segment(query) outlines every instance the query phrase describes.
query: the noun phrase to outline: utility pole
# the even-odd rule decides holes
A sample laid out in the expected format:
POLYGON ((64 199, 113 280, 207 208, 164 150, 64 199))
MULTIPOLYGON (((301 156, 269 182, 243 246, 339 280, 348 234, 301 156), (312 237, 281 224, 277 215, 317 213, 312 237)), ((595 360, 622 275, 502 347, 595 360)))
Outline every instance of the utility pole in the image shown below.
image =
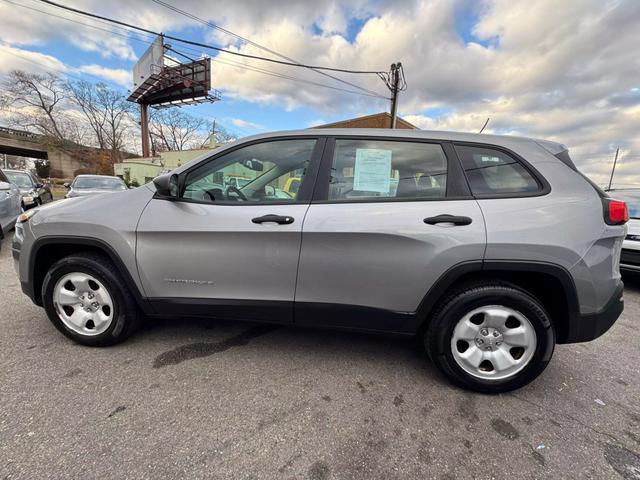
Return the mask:
POLYGON ((391 65, 392 86, 391 109, 391 121, 390 128, 395 130, 397 122, 397 106, 399 89, 400 75, 400 71, 402 64, 400 62, 391 65))
POLYGON ((612 181, 614 176, 616 166, 619 153, 619 145, 616 150, 614 161, 610 178, 608 186, 607 191, 611 190, 612 185, 612 181))
POLYGON ((141 112, 140 121, 141 128, 142 146, 142 156, 146 158, 151 156, 150 151, 149 119, 148 112, 148 104, 142 103, 140 105, 141 112))

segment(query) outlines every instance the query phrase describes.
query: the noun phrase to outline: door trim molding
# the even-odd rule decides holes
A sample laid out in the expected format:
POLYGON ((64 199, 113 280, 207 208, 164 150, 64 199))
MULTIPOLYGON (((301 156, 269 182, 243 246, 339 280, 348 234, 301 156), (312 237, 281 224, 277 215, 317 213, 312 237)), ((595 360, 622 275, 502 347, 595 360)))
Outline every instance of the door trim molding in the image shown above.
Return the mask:
POLYGON ((240 299, 221 299, 178 297, 155 297, 147 299, 156 313, 154 317, 194 317, 227 320, 236 320, 291 324, 293 320, 293 301, 256 300, 240 299))

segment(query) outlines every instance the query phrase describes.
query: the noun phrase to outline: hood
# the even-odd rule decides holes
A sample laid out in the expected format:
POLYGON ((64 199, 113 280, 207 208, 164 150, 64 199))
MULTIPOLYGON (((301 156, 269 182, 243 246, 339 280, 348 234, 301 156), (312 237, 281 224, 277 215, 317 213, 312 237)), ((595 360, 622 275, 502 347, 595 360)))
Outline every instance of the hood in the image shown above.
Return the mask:
POLYGON ((20 194, 24 196, 25 195, 29 195, 35 193, 35 189, 33 188, 19 188, 20 194))
POLYGON ((88 195, 57 200, 40 206, 35 209, 38 213, 29 221, 34 225, 50 222, 55 222, 61 225, 68 221, 78 221, 99 224, 103 218, 111 217, 116 212, 121 212, 117 215, 124 215, 122 219, 127 216, 122 213, 131 209, 131 215, 135 215, 135 205, 138 201, 142 207, 152 198, 153 192, 146 188, 141 187, 118 192, 112 192, 108 195, 88 195))

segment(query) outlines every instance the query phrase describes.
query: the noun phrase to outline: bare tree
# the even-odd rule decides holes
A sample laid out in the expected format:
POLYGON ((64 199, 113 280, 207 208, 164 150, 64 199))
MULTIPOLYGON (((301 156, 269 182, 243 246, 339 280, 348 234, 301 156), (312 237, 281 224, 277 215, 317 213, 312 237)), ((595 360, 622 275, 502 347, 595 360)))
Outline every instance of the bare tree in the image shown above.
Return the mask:
POLYGON ((121 93, 110 88, 105 83, 93 84, 85 81, 69 82, 69 88, 73 102, 77 104, 87 121, 95 137, 96 144, 102 149, 109 150, 113 161, 120 159, 121 153, 124 149, 126 136, 133 123, 132 117, 134 109, 132 104, 127 101, 121 93))
POLYGON ((67 140, 75 141, 79 140, 80 133, 73 119, 64 112, 69 100, 69 93, 66 83, 58 76, 50 73, 44 74, 29 73, 19 70, 14 70, 9 73, 2 82, 2 90, 0 94, 0 106, 10 111, 9 123, 13 126, 45 135, 61 143, 67 140))
POLYGON ((152 111, 150 121, 150 133, 152 141, 152 148, 154 152, 173 150, 183 150, 187 149, 200 148, 207 142, 209 135, 209 122, 203 118, 190 115, 176 108, 165 109, 152 111))
POLYGON ((106 116, 100 108, 98 104, 96 86, 86 81, 82 80, 77 82, 69 82, 68 85, 73 102, 79 107, 87 121, 92 132, 95 136, 95 141, 98 146, 103 149, 107 148, 107 144, 104 132, 106 121, 106 116))

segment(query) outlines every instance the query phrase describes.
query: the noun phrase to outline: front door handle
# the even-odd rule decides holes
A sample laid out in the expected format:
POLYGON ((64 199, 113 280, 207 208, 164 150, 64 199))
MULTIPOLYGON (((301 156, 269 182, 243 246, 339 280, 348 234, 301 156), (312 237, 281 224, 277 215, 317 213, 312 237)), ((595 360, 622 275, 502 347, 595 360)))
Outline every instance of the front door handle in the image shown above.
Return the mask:
POLYGON ((472 223, 472 218, 465 216, 457 216, 446 214, 442 214, 437 216, 424 218, 424 223, 432 225, 443 223, 451 223, 455 225, 468 225, 472 223))
POLYGON ((272 214, 268 214, 260 217, 252 218, 252 222, 256 224, 269 223, 277 223, 282 225, 287 224, 291 224, 294 222, 294 218, 290 216, 284 216, 272 214))

